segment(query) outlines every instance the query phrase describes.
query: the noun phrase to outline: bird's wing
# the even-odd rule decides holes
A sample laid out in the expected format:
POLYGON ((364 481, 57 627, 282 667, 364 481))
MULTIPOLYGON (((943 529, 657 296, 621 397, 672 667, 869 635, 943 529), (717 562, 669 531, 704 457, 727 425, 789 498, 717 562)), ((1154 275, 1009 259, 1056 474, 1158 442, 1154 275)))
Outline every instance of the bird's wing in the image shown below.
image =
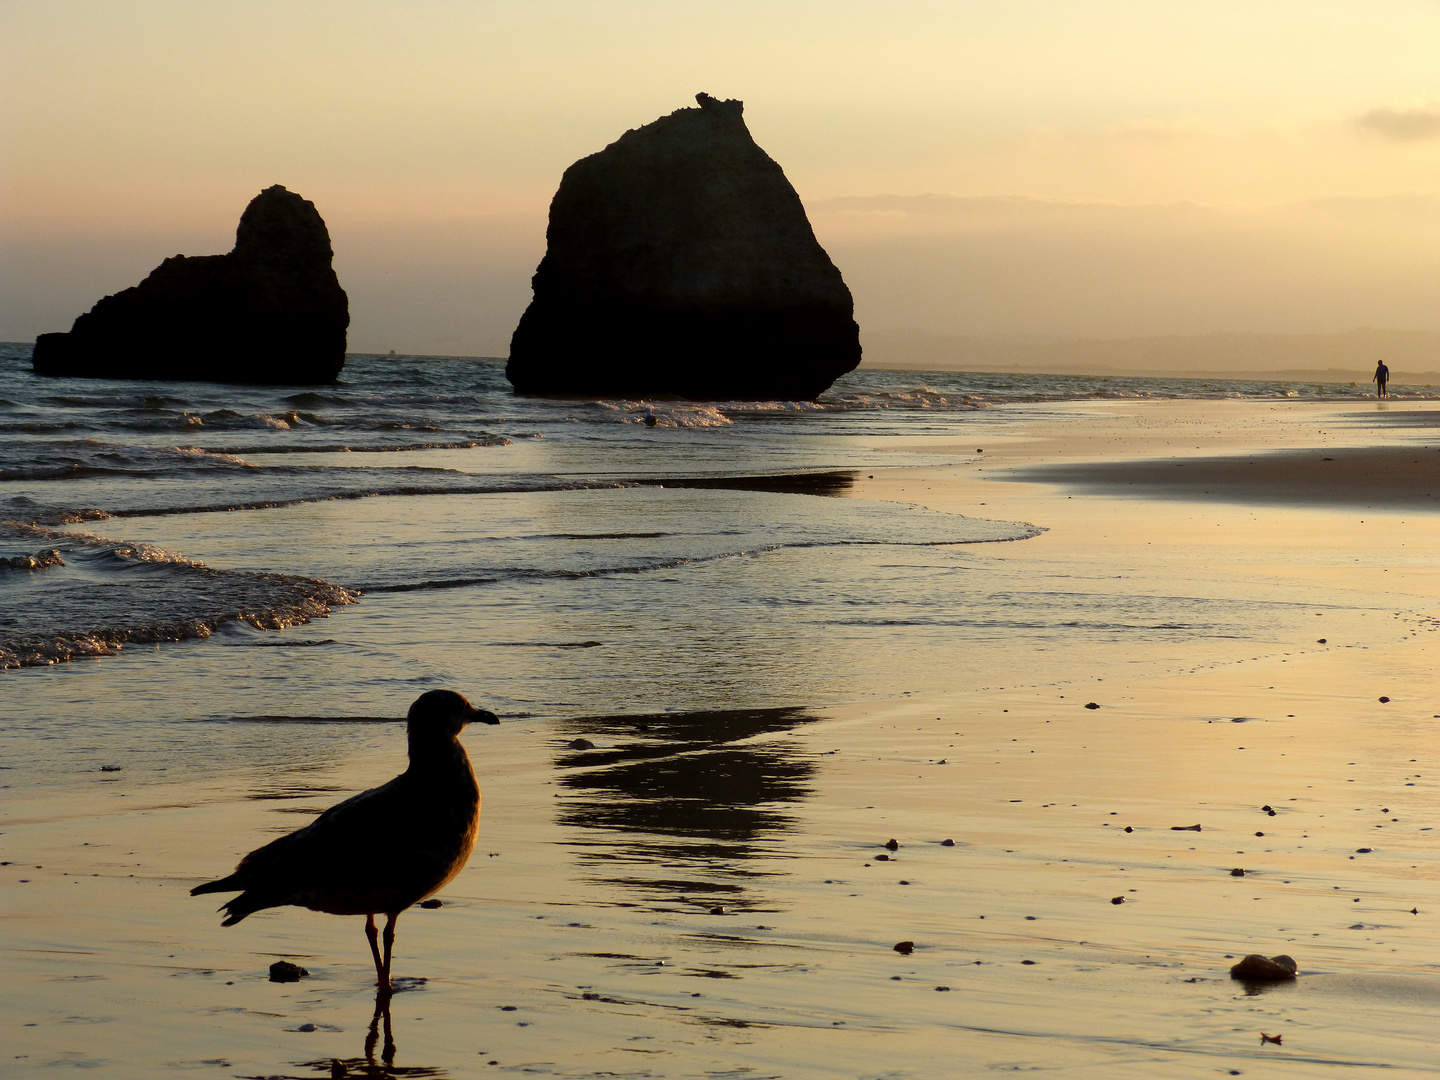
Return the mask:
POLYGON ((360 793, 329 808, 309 824, 247 854, 237 866, 234 876, 242 887, 251 887, 283 877, 300 885, 324 873, 337 862, 354 861, 366 847, 389 831, 387 820, 403 776, 378 787, 360 793))

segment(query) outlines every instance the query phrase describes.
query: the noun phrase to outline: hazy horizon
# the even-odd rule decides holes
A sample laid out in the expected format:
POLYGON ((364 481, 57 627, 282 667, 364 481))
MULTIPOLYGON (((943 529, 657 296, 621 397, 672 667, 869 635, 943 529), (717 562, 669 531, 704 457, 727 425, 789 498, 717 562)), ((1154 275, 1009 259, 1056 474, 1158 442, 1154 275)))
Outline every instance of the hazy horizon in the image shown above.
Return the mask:
POLYGON ((0 340, 24 340, 68 325, 102 296, 136 283, 166 256, 228 251, 241 209, 261 188, 278 182, 314 201, 327 222, 352 311, 351 350, 504 356, 543 248, 546 207, 565 167, 635 127, 691 103, 696 90, 745 100, 749 128, 798 189, 818 235, 849 283, 867 340, 900 334, 1107 339, 1223 333, 1333 336, 1361 328, 1440 333, 1440 93, 1432 59, 1440 12, 1433 2, 1218 4, 1188 10, 1133 2, 900 3, 881 11, 852 1, 677 9, 644 2, 404 5, 378 2, 196 6, 161 0, 129 4, 0 2, 0 340))

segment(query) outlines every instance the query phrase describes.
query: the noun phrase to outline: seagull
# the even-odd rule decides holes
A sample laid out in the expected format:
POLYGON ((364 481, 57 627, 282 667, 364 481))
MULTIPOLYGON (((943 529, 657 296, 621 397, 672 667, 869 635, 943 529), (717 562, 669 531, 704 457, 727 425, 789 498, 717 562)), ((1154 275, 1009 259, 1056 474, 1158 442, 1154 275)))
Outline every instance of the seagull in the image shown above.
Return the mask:
POLYGON ((396 922, 402 911, 440 890, 464 868, 474 846, 480 813, 480 794, 468 756, 457 737, 469 722, 499 724, 496 715, 473 707, 461 693, 433 689, 415 701, 407 715, 409 768, 386 784, 357 794, 324 812, 310 824, 247 854, 230 875, 195 887, 190 895, 236 891, 241 893, 222 906, 227 927, 264 908, 292 905, 332 914, 366 916, 365 931, 375 965, 380 994, 391 993, 390 969, 396 922), (383 960, 377 941, 375 914, 386 914, 383 960))

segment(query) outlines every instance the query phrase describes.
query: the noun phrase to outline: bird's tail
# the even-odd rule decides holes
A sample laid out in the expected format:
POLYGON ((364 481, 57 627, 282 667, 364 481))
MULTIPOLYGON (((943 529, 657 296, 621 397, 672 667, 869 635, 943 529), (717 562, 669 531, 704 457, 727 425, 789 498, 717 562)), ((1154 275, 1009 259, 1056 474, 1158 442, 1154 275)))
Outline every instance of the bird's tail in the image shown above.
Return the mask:
MULTIPOLYGON (((225 912, 227 917, 222 921, 222 926, 233 926, 255 911, 264 907, 273 906, 273 902, 260 902, 253 892, 247 891, 231 899, 217 910, 225 912)), ((246 887, 237 881, 238 875, 233 874, 228 877, 205 883, 191 890, 191 895, 241 890, 246 887)))
POLYGON ((195 887, 189 892, 192 896, 216 892, 229 892, 242 890, 243 886, 236 880, 237 875, 233 874, 224 878, 211 881, 195 887))

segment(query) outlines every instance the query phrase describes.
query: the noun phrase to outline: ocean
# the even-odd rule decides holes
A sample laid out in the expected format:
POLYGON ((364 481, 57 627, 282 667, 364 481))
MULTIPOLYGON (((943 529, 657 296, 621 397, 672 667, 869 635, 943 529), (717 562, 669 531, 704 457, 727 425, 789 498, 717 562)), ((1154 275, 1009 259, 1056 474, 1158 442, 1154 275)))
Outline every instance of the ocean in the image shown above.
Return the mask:
MULTIPOLYGON (((850 700, 885 691, 846 674, 908 629, 921 638, 899 653, 914 656, 938 630, 1043 634, 1054 623, 1125 635, 1138 621, 1164 633, 1165 612, 1096 612, 1083 594, 1003 601, 968 578, 978 562, 965 545, 1033 537, 1042 526, 845 497, 855 477, 891 467, 963 463, 970 442, 1044 416, 1053 403, 1173 397, 1342 399, 1364 393, 1343 385, 858 370, 814 402, 704 403, 532 399, 512 395, 497 360, 352 355, 338 385, 308 389, 34 378, 25 345, 0 348, 0 669, 83 663, 75 672, 8 676, 13 686, 79 679, 120 655, 176 653, 196 678, 221 680, 258 709, 283 713, 298 698, 333 698, 341 681, 352 704, 373 708, 434 685, 464 682, 502 711, 564 713, 850 700)), ((151 716, 190 716, 193 703, 158 695, 151 716)))
POLYGON ((1019 578, 988 549, 1038 535, 1045 523, 989 519, 981 504, 965 515, 849 496, 855 480, 891 468, 964 463, 990 438, 1079 402, 1182 397, 1346 400, 1365 392, 1344 385, 859 370, 814 402, 706 403, 531 399, 512 395, 497 360, 352 355, 338 385, 309 389, 34 378, 26 345, 0 347, 0 659, 8 686, 0 712, 12 755, 48 772, 28 736, 38 714, 50 735, 63 715, 134 738, 137 715, 158 724, 249 716, 398 716, 423 689, 448 685, 504 715, 543 717, 830 705, 1013 679, 1012 655, 1084 642, 1177 664, 1167 645, 1273 639, 1304 601, 1217 581, 1185 597, 1076 575, 1071 566, 1019 578))

